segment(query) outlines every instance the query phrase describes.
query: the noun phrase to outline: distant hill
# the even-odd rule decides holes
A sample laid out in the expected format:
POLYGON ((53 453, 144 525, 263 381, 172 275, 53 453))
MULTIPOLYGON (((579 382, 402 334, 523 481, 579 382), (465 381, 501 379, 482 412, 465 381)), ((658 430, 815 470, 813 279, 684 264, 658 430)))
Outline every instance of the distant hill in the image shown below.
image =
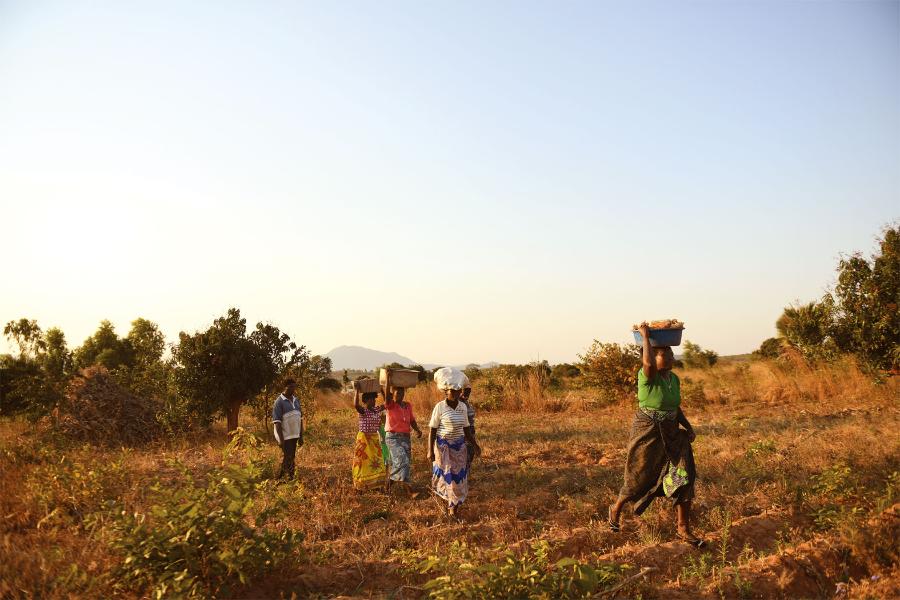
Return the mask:
POLYGON ((333 370, 337 371, 345 369, 352 370, 372 370, 383 365, 396 362, 405 365, 418 364, 410 358, 391 352, 384 352, 358 346, 338 346, 325 355, 332 360, 333 370))

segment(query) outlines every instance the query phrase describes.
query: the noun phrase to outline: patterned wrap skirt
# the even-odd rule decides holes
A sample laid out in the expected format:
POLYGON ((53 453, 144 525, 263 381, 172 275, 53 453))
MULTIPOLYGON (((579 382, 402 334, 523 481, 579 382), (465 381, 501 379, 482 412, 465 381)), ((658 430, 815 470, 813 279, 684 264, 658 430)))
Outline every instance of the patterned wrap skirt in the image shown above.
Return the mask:
POLYGON ((386 473, 380 438, 377 432, 367 433, 359 431, 356 438, 352 467, 353 486, 357 489, 363 489, 380 486, 384 484, 386 473))
POLYGON ((676 418, 677 411, 666 412, 647 410, 638 410, 633 421, 627 455, 623 485, 618 496, 631 503, 635 514, 641 515, 655 497, 667 497, 676 505, 693 499, 696 470, 688 432, 679 428, 676 418))
POLYGON ((467 462, 468 451, 465 438, 460 438, 452 443, 438 436, 435 445, 435 459, 433 463, 432 484, 432 491, 439 497, 447 502, 449 508, 456 507, 465 501, 468 491, 468 466, 467 462))
POLYGON ((410 472, 411 468, 411 439, 409 433, 404 433, 386 432, 386 442, 390 455, 390 464, 389 473, 390 479, 394 481, 409 482, 411 478, 410 472))

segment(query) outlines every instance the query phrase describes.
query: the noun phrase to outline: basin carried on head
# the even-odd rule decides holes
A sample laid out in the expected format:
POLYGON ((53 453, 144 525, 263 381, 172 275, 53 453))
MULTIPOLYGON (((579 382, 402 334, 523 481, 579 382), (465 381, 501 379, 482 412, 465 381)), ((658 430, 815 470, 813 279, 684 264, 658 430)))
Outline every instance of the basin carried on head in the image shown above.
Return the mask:
MULTIPOLYGON (((681 344, 683 328, 677 329, 649 329, 649 339, 651 347, 678 346, 681 344)), ((635 341, 639 346, 644 342, 640 331, 633 330, 635 341)))

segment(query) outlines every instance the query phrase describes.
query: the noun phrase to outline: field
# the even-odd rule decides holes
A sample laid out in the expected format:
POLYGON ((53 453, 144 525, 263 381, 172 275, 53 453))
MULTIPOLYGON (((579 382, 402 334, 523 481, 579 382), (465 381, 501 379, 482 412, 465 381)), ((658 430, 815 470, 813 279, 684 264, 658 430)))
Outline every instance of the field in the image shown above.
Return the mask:
MULTIPOLYGON (((900 388, 896 377, 877 384, 848 363, 814 371, 753 362, 728 364, 679 374, 686 381, 683 406, 698 433, 694 448, 699 473, 694 528, 710 542, 700 551, 675 540, 672 508, 658 500, 640 519, 626 512, 622 533, 611 533, 604 525, 606 508, 620 487, 633 402, 598 403, 592 390, 540 391, 527 381, 498 410, 479 412, 478 436, 485 452, 474 467, 462 522, 448 522, 426 490, 430 472, 423 440, 414 441, 414 495, 353 491, 349 463, 356 418, 346 397, 335 395, 317 398, 304 447, 298 452, 298 481, 280 486, 265 480, 253 486, 246 520, 283 500, 287 506, 263 527, 276 534, 289 528, 303 535, 274 570, 224 578, 214 592, 220 596, 259 598, 323 597, 420 598, 430 593, 446 598, 516 589, 551 597, 588 588, 603 598, 900 598, 897 542, 900 537, 900 388)), ((153 594, 153 586, 132 583, 121 571, 124 553, 115 513, 147 513, 167 489, 170 494, 220 466, 227 441, 222 424, 200 435, 133 449, 74 447, 20 421, 0 422, 0 597, 139 597, 153 594)), ((260 449, 247 446, 230 454, 232 462, 250 456, 270 475, 280 457, 268 429, 245 413, 243 426, 265 440, 260 449)), ((438 392, 422 385, 409 394, 422 424, 438 392)))

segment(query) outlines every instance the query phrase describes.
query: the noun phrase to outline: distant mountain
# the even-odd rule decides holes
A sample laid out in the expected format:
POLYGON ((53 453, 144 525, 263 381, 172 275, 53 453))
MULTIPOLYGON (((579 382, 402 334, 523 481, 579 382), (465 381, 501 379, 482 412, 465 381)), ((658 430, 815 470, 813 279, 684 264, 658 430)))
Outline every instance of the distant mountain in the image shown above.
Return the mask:
MULTIPOLYGON (((471 363, 460 365, 451 365, 431 363, 427 363, 422 366, 428 370, 433 370, 439 367, 450 366, 455 367, 461 370, 466 369, 471 363)), ((477 365, 479 369, 486 369, 493 368, 499 365, 500 363, 492 361, 490 362, 477 365)))
POLYGON ((396 362, 405 365, 418 364, 410 358, 391 352, 384 352, 358 346, 338 346, 325 355, 332 360, 332 368, 336 371, 345 369, 358 370, 372 370, 383 365, 396 362))

